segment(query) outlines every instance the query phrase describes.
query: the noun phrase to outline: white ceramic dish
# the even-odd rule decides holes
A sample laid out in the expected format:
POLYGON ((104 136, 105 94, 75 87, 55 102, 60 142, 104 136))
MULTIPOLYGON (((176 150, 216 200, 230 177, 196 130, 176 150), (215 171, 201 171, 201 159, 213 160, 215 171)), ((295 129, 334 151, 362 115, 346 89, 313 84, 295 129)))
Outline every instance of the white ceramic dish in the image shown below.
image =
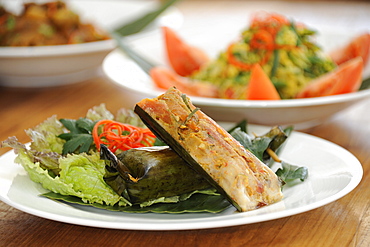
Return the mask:
POLYGON ((55 86, 83 81, 97 75, 98 68, 100 67, 106 55, 117 46, 114 40, 101 41, 78 44, 50 46, 34 47, 0 47, 0 85, 4 86, 19 87, 38 87, 55 86))
MULTIPOLYGON (((191 97, 193 103, 203 111, 217 121, 239 121, 247 118, 250 123, 269 126, 278 125, 289 125, 294 124, 297 129, 301 129, 316 125, 336 113, 370 96, 370 90, 365 90, 359 92, 333 96, 304 99, 273 101, 228 100, 224 99, 195 97, 191 97)), ((153 98, 163 93, 163 90, 157 89, 150 78, 140 67, 127 57, 119 50, 115 50, 107 56, 103 63, 103 71, 113 82, 125 88, 129 92, 125 95, 124 99, 126 107, 132 107, 143 98, 153 98)))
MULTIPOLYGON (((289 125, 294 124, 296 129, 302 129, 314 126, 321 123, 326 119, 336 113, 347 108, 364 99, 370 97, 370 90, 363 91, 349 94, 307 99, 300 99, 277 101, 262 101, 232 100, 191 97, 194 104, 200 108, 214 119, 218 121, 239 121, 246 118, 250 123, 269 126, 278 125, 289 125)), ((128 92, 122 101, 126 107, 133 107, 135 103, 144 98, 150 98, 155 97, 164 92, 155 87, 149 76, 121 52, 116 50, 107 56, 103 63, 103 70, 107 77, 117 84, 125 88, 128 92)), ((180 36, 189 43, 203 49, 211 57, 216 57, 219 51, 223 49, 238 35, 238 29, 232 27, 228 28, 216 26, 195 25, 190 28, 184 30, 180 29, 177 30, 180 36), (210 42, 210 40, 217 40, 217 42, 210 42)), ((131 47, 154 64, 168 66, 167 60, 165 56, 163 36, 161 32, 159 30, 148 35, 130 42, 131 47)), ((316 39, 318 44, 320 44, 326 53, 345 44, 360 32, 355 33, 350 31, 330 29, 332 30, 319 30, 319 34, 316 39)), ((364 78, 370 77, 370 62, 364 71, 364 78)))
MULTIPOLYGON (((277 125, 289 125, 294 124, 296 129, 303 129, 319 124, 332 115, 370 96, 370 90, 363 91, 349 94, 317 98, 276 101, 262 101, 232 100, 191 97, 194 104, 217 121, 238 121, 245 119, 254 124, 270 126, 277 125)), ((155 97, 164 92, 155 87, 152 81, 138 66, 125 56, 122 52, 116 50, 107 56, 103 64, 103 71, 112 81, 128 90, 123 103, 129 108, 142 99, 155 97)), ((211 57, 216 57, 220 50, 224 49, 239 34, 239 30, 244 29, 246 24, 240 24, 235 27, 227 22, 223 25, 193 25, 186 28, 177 30, 178 34, 189 43, 203 49, 211 57)), ((157 30, 130 42, 131 47, 154 64, 168 66, 164 48, 164 43, 161 30, 157 30)), ((334 29, 318 30, 317 41, 327 53, 336 48, 348 43, 352 38, 364 31, 357 31, 334 29)), ((363 77, 370 78, 370 62, 364 70, 363 77)))
MULTIPOLYGON (((0 86, 15 87, 25 87, 29 88, 36 87, 49 87, 75 83, 86 80, 98 75, 102 62, 106 55, 116 47, 114 39, 80 44, 30 47, 0 47, 0 86)), ((68 2, 68 7, 76 12, 86 22, 91 23, 93 21, 98 26, 102 23, 95 22, 91 16, 85 18, 87 11, 92 12, 92 10, 85 7, 90 4, 86 3, 77 6, 72 2, 68 2)), ((16 0, 5 0, 2 4, 8 10, 14 13, 19 14, 23 8, 23 2, 16 0)))
MULTIPOLYGON (((151 213, 141 214, 134 214, 110 211, 84 206, 68 204, 51 200, 38 196, 45 191, 40 185, 31 181, 23 168, 19 165, 14 163, 15 156, 12 151, 5 154, 0 158, 1 169, 0 174, 0 200, 24 212, 44 218, 67 223, 92 227, 139 230, 178 230, 216 228, 248 224, 272 220, 305 212, 325 205, 339 199, 353 190, 361 181, 363 173, 362 167, 358 160, 346 150, 330 142, 305 134, 294 132, 289 138, 283 151, 279 156, 286 162, 300 166, 306 166, 309 170, 309 176, 306 181, 296 186, 284 189, 284 199, 280 202, 249 212, 239 213, 232 207, 219 214, 204 213, 194 214, 155 214, 151 213)), ((265 133, 268 129, 261 127, 255 127, 251 126, 250 130, 259 134, 265 133)))
MULTIPOLYGON (((113 40, 106 40, 81 44, 52 46, 30 47, 0 47, 0 86, 15 87, 49 87, 70 84, 86 80, 99 75, 101 69, 101 65, 106 55, 116 47, 116 42, 113 40)), ((126 23, 151 10, 154 2, 142 3, 131 1, 104 1, 104 3, 99 1, 83 1, 71 0, 66 4, 78 14, 84 22, 93 24, 106 30, 111 30, 126 23)), ((179 27, 182 23, 182 15, 174 6, 167 10, 151 25, 145 31, 163 24, 179 27)), ((19 0, 4 0, 4 6, 10 11, 18 13, 23 6, 23 2, 19 0)), ((132 36, 140 36, 142 33, 132 36)))

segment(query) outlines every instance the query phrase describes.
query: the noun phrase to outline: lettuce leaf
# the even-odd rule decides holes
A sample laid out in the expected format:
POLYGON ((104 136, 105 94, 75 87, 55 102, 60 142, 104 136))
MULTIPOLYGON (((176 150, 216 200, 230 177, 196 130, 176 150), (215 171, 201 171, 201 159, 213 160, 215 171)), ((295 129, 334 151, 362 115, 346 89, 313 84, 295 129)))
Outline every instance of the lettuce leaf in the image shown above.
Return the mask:
POLYGON ((64 128, 62 124, 55 115, 54 115, 38 125, 35 128, 26 130, 26 134, 32 139, 31 149, 40 151, 45 152, 51 152, 62 153, 63 146, 65 141, 56 136, 64 132, 64 128))
POLYGON ((47 169, 43 169, 38 161, 38 155, 46 155, 45 153, 35 152, 25 149, 19 149, 15 162, 21 164, 27 172, 31 180, 42 185, 46 189, 59 194, 79 197, 84 203, 97 203, 109 205, 113 205, 123 200, 125 205, 129 205, 129 203, 115 193, 103 180, 103 174, 105 163, 100 160, 98 152, 91 155, 82 154, 78 155, 67 155, 69 156, 59 158, 59 167, 60 171, 59 176, 53 176, 47 169))
MULTIPOLYGON (((26 132, 32 140, 29 148, 19 142, 15 137, 11 137, 0 143, 1 147, 12 147, 18 155, 15 162, 21 164, 27 172, 31 180, 41 184, 44 188, 56 193, 63 195, 77 196, 87 203, 97 203, 111 205, 118 203, 125 205, 129 205, 130 203, 115 193, 107 183, 102 179, 105 171, 105 161, 100 160, 100 156, 98 152, 83 153, 79 155, 75 154, 64 156, 62 154, 63 146, 66 141, 56 136, 66 132, 66 130, 56 116, 52 116, 41 123, 34 128, 26 130, 26 132)), ((93 112, 98 112, 104 116, 110 115, 102 105, 99 109, 93 112)))
POLYGON ((85 117, 93 121, 97 121, 103 119, 108 119, 112 120, 114 119, 114 115, 109 111, 106 108, 105 104, 102 104, 98 106, 94 106, 93 108, 89 109, 85 117))

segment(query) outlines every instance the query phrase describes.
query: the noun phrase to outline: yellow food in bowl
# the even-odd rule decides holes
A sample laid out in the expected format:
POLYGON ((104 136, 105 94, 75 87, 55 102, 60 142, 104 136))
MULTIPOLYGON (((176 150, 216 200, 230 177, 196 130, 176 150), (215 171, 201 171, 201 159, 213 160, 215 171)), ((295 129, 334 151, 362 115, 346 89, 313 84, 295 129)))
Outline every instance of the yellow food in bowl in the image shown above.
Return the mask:
POLYGON ((8 12, 4 7, 0 6, 0 46, 40 46, 51 45, 74 44, 110 39, 108 34, 91 24, 81 22, 78 14, 69 9, 65 3, 61 1, 57 1, 40 4, 31 2, 25 3, 23 11, 18 15, 8 12))

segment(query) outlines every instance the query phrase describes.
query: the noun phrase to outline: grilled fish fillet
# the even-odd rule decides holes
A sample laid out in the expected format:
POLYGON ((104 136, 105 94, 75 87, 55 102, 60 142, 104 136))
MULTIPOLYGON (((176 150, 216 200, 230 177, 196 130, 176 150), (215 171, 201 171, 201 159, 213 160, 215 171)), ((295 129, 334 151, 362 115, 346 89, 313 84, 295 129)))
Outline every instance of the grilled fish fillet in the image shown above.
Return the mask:
POLYGON ((145 99, 136 104, 135 111, 152 131, 165 142, 194 169, 200 173, 226 197, 239 211, 248 211, 280 201, 283 197, 281 190, 281 184, 278 178, 274 172, 251 153, 247 150, 226 131, 213 120, 193 105, 187 97, 175 88, 170 88, 167 92, 154 99, 145 99))

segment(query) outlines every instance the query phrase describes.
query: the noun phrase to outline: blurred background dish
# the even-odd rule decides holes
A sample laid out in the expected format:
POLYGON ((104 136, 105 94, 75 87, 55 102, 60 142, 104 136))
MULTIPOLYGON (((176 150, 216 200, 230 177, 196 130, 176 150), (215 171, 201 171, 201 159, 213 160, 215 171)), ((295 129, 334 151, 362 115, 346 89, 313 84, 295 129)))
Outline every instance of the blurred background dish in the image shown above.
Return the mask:
MULTIPOLYGON (((106 55, 113 50, 116 46, 115 40, 105 38, 97 39, 97 41, 65 44, 54 40, 47 42, 41 39, 40 43, 36 43, 36 37, 28 35, 28 39, 22 43, 13 41, 15 36, 11 37, 0 46, 0 85, 10 87, 48 87, 74 83, 83 81, 101 75, 101 64, 106 55)), ((144 2, 126 1, 106 1, 102 2, 92 1, 64 1, 69 14, 63 13, 63 19, 67 16, 74 16, 69 19, 75 18, 77 14, 80 22, 80 23, 88 25, 103 33, 107 33, 115 28, 120 26, 147 12, 152 9, 154 4, 159 4, 153 1, 144 2)), ((156 25, 169 22, 175 25, 181 25, 182 19, 177 9, 171 8, 146 29, 149 29, 156 25)), ((22 14, 24 9, 24 1, 10 0, 12 1, 5 0, 0 3, 7 12, 15 15, 8 19, 14 19, 22 14)), ((58 3, 53 1, 36 1, 38 7, 43 4, 48 3, 58 3)), ((38 20, 36 25, 42 26, 46 25, 38 20)), ((42 14, 37 18, 47 19, 42 14)), ((40 10, 40 8, 36 11, 31 11, 31 15, 40 10)), ((25 3, 32 3, 32 0, 25 3)), ((60 23, 66 23, 65 20, 60 23)), ((26 34, 30 28, 28 27, 26 34)))
POLYGON ((107 54, 115 48, 115 40, 105 40, 79 44, 68 45, 21 47, 0 47, 0 85, 4 86, 19 87, 36 87, 55 86, 83 81, 96 76, 103 60, 107 54))
MULTIPOLYGON (((289 125, 294 124, 297 129, 305 128, 316 125, 336 113, 356 103, 361 100, 370 96, 370 88, 359 92, 347 94, 323 97, 274 101, 231 100, 211 98, 191 97, 193 103, 203 111, 217 121, 239 121, 247 118, 250 123, 269 126, 278 125, 289 125)), ((129 91, 125 96, 125 105, 132 108, 134 104, 144 98, 151 98, 156 97, 165 91, 156 88, 148 75, 134 62, 126 57, 121 51, 117 50, 108 55, 103 63, 103 71, 111 80, 129 91)))
POLYGON ((5 86, 24 87, 40 87, 52 85, 53 86, 85 80, 94 76, 104 57, 115 47, 115 43, 110 37, 107 31, 103 31, 93 24, 83 22, 77 12, 73 10, 64 2, 60 1, 51 1, 49 2, 30 2, 18 3, 19 10, 9 10, 9 6, 3 5, 0 10, 2 25, 0 32, 0 83, 5 86))
MULTIPOLYGON (((304 129, 319 124, 327 118, 369 96, 370 90, 365 90, 354 93, 332 96, 302 99, 270 101, 230 100, 213 98, 191 97, 194 104, 217 121, 239 121, 247 118, 250 123, 269 126, 276 125, 289 125, 294 124, 297 129, 304 129)), ((156 88, 149 76, 134 62, 127 57, 123 52, 116 50, 107 56, 103 64, 103 70, 107 76, 114 82, 131 92, 125 96, 125 102, 127 107, 133 107, 135 103, 144 98, 157 96, 164 91, 156 88)), ((236 34, 229 30, 222 32, 215 28, 211 28, 204 26, 195 26, 189 33, 193 34, 186 37, 199 47, 205 49, 207 53, 213 57, 231 41, 236 34), (205 28, 207 28, 207 34, 205 35, 205 28), (212 42, 209 40, 217 40, 217 42, 212 42)), ((164 65, 168 67, 165 55, 164 46, 160 30, 157 30, 149 35, 143 36, 128 43, 132 48, 153 63, 159 65, 164 65)), ((352 38, 356 34, 349 31, 337 30, 330 30, 328 31, 319 31, 318 39, 318 43, 323 46, 324 51, 329 51, 334 47, 343 44, 352 38)), ((364 79, 370 75, 369 65, 364 72, 364 79)))

